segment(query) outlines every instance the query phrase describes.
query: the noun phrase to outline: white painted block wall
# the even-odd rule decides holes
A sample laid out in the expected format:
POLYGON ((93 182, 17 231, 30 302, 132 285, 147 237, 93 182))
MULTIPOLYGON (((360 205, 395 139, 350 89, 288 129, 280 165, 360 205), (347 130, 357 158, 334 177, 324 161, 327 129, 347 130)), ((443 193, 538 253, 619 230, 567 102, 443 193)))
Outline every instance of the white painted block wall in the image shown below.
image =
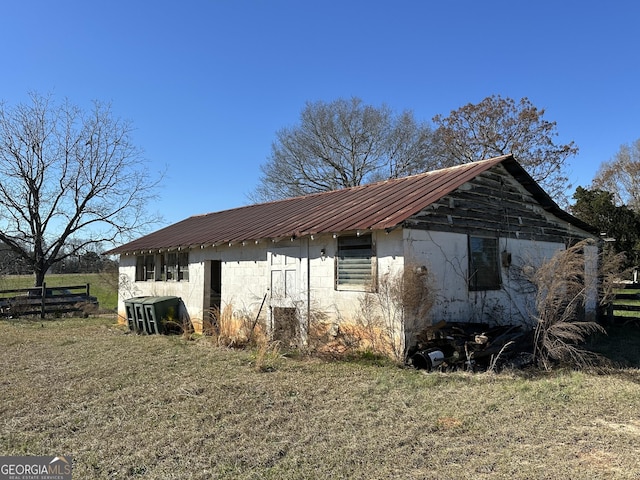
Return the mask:
MULTIPOLYGON (((306 317, 308 300, 310 309, 323 313, 337 322, 353 320, 363 292, 335 290, 334 281, 334 259, 336 252, 336 241, 330 234, 312 238, 307 237, 293 241, 264 242, 190 250, 189 282, 135 282, 135 256, 123 255, 120 260, 120 274, 129 279, 130 289, 121 289, 119 297, 119 313, 124 317, 124 300, 132 296, 149 295, 174 295, 182 298, 193 323, 198 327, 207 316, 205 309, 205 265, 208 260, 220 260, 222 268, 222 306, 232 305, 235 312, 256 316, 261 303, 270 286, 268 252, 284 249, 299 252, 299 299, 302 314, 306 317)), ((533 311, 533 293, 523 292, 520 271, 528 265, 538 266, 559 250, 565 248, 563 244, 500 238, 500 249, 511 253, 512 264, 501 269, 503 286, 502 290, 473 292, 467 289, 468 270, 467 235, 461 234, 404 229, 398 229, 390 232, 374 232, 379 277, 388 272, 402 271, 404 265, 424 266, 428 269, 437 300, 429 320, 488 322, 501 321, 507 323, 526 322, 533 311)), ((594 279, 589 288, 597 298, 594 279)), ((594 272, 597 265, 593 259, 589 265, 594 272)), ((587 305, 594 308, 596 299, 587 305)), ((591 255, 597 257, 597 248, 591 255)))

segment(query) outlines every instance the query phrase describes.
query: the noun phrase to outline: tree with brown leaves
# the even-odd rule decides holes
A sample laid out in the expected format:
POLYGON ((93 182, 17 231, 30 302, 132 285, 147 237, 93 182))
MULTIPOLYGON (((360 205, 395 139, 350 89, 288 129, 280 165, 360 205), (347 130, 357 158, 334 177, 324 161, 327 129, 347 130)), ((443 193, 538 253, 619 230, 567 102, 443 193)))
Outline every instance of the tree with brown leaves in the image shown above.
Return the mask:
POLYGON ((556 123, 544 119, 545 110, 536 108, 526 97, 517 102, 512 99, 494 95, 486 98, 477 104, 470 103, 450 113, 448 117, 437 115, 433 120, 436 125, 437 157, 439 166, 450 166, 482 160, 511 153, 525 168, 532 177, 553 197, 559 198, 569 186, 565 169, 567 160, 579 151, 573 141, 566 144, 556 144, 553 138, 557 136, 556 123))

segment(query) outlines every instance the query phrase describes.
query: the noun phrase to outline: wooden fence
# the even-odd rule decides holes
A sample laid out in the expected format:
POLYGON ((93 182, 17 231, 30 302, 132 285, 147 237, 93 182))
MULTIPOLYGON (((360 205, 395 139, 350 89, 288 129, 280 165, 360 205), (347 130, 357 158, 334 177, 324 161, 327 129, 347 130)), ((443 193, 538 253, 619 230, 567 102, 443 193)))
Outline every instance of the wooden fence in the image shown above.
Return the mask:
MULTIPOLYGON (((615 297, 611 303, 607 307, 607 319, 610 323, 621 324, 631 324, 640 325, 640 283, 628 283, 621 284, 616 292, 615 297)), ((637 280, 637 274, 633 281, 637 280)))
POLYGON ((0 315, 6 317, 17 317, 29 315, 39 315, 42 319, 48 314, 59 314, 73 312, 81 312, 86 315, 92 311, 97 311, 98 303, 96 298, 90 296, 90 284, 79 285, 47 287, 45 282, 41 287, 37 287, 17 289, 0 290, 0 315))

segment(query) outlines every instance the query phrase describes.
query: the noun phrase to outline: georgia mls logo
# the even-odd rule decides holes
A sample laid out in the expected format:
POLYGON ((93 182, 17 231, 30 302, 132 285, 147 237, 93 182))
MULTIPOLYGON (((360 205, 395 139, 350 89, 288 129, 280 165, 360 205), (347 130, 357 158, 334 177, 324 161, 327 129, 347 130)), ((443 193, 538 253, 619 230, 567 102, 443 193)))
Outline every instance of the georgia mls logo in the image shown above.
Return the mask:
POLYGON ((72 468, 72 457, 68 456, 57 456, 11 457, 0 457, 0 480, 71 480, 72 468))
POLYGON ((71 475, 71 464, 69 460, 65 457, 54 457, 50 462, 48 466, 49 472, 50 473, 66 474, 71 475))

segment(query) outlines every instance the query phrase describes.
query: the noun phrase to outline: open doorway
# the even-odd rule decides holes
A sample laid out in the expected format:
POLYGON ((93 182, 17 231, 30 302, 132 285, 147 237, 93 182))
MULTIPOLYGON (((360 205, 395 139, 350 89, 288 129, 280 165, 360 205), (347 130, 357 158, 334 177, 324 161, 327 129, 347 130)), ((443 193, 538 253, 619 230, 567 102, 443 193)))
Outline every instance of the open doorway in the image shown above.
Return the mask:
POLYGON ((205 333, 209 333, 218 328, 219 324, 218 323, 221 311, 222 275, 222 262, 219 260, 212 260, 207 263, 206 268, 209 272, 208 279, 208 294, 205 298, 205 306, 208 318, 204 326, 205 333))

